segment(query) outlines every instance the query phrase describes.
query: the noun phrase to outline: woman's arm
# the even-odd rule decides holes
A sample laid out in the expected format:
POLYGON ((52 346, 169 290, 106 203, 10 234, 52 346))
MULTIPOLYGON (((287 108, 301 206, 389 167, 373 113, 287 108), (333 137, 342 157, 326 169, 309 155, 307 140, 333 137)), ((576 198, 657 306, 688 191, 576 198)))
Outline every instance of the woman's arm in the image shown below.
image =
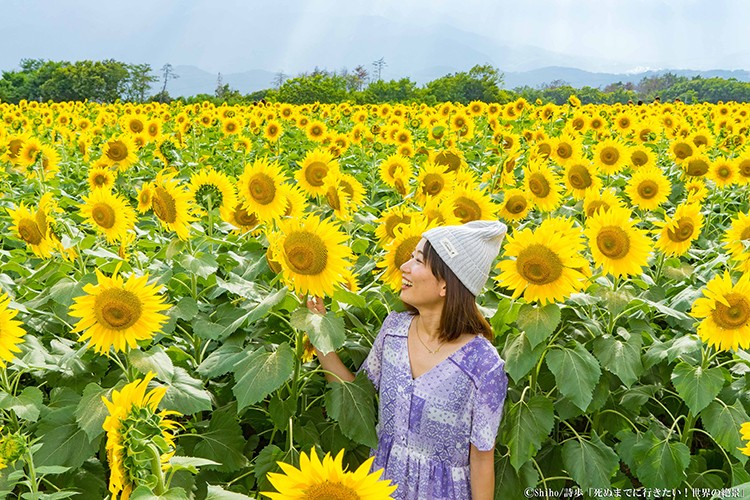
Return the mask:
MULTIPOLYGON (((343 381, 351 382, 356 378, 343 363, 335 351, 330 352, 324 356, 316 347, 315 351, 322 368, 326 371, 325 376, 328 381, 336 382, 343 381)), ((307 301, 307 307, 313 312, 320 314, 325 314, 326 310, 321 297, 313 297, 307 301)))
POLYGON ((470 446, 470 476, 472 496, 472 500, 490 500, 494 499, 495 478, 494 455, 494 448, 488 451, 479 451, 472 443, 470 446))

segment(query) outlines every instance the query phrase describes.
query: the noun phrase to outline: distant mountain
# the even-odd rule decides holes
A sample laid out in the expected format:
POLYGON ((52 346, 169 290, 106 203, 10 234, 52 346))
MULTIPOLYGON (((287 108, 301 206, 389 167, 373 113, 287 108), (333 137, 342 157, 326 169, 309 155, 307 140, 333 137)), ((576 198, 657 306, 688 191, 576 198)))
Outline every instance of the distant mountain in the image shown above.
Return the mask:
MULTIPOLYGON (((596 73, 569 67, 550 66, 526 71, 504 72, 504 88, 511 89, 526 86, 534 88, 557 80, 565 82, 575 88, 587 87, 602 88, 610 84, 619 82, 636 84, 646 77, 658 76, 668 72, 681 76, 692 78, 699 75, 704 78, 718 77, 726 79, 733 78, 740 81, 750 82, 750 71, 740 70, 714 70, 706 71, 670 69, 652 70, 629 73, 596 73)), ((168 82, 167 89, 171 96, 191 96, 199 94, 214 94, 218 81, 218 74, 210 73, 194 66, 176 66, 173 71, 180 77, 168 82)), ((271 88, 277 73, 263 70, 249 70, 244 72, 221 74, 222 82, 245 95, 258 90, 271 88)), ((415 69, 411 74, 393 75, 389 77, 395 79, 408 77, 421 86, 437 78, 467 69, 446 65, 415 69)), ((159 92, 163 84, 163 80, 153 86, 153 93, 159 92)))

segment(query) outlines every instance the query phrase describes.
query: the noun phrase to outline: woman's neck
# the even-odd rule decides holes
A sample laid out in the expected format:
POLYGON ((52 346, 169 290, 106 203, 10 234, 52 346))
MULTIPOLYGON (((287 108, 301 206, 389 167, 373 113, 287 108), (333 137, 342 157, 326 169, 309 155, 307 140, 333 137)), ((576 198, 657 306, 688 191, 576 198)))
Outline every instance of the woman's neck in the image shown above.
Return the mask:
POLYGON ((439 336, 439 330, 442 313, 442 307, 438 310, 418 310, 419 315, 418 319, 421 333, 428 338, 437 340, 439 336))

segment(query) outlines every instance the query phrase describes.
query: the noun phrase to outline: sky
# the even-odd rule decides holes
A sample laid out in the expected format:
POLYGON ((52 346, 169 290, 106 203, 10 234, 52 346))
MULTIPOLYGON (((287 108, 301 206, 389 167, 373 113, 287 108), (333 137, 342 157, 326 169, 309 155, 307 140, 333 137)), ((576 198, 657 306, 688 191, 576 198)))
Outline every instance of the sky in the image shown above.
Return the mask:
POLYGON ((213 73, 231 73, 257 69, 294 75, 318 67, 330 70, 362 64, 368 66, 382 56, 387 63, 383 77, 400 77, 426 66, 465 70, 475 64, 490 63, 505 71, 523 71, 546 65, 572 66, 595 72, 634 72, 645 69, 750 69, 750 42, 747 37, 750 3, 746 0, 311 0, 242 1, 227 0, 2 0, 3 19, 0 30, 0 70, 14 70, 24 58, 74 61, 112 58, 127 63, 150 63, 155 70, 166 64, 195 66, 213 73))

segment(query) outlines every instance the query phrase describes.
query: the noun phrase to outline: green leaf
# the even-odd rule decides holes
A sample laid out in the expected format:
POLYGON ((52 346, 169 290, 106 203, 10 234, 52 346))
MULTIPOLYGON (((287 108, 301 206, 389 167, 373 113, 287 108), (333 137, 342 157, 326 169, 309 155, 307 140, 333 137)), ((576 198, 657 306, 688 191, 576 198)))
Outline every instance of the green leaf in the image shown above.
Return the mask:
POLYGON ((525 332, 532 349, 544 341, 552 334, 560 322, 561 314, 559 306, 555 303, 539 307, 528 304, 523 305, 520 310, 516 321, 519 328, 525 332))
POLYGON ((194 414, 200 411, 209 410, 213 408, 211 393, 204 388, 200 379, 193 378, 184 368, 178 366, 173 368, 173 372, 170 376, 160 377, 166 384, 168 388, 158 407, 173 410, 186 415, 194 414))
POLYGON ((324 354, 334 351, 342 346, 346 339, 346 334, 343 320, 330 310, 324 315, 315 313, 306 308, 297 308, 291 315, 290 322, 294 328, 306 332, 312 344, 324 354))
POLYGON ((366 300, 362 295, 337 287, 334 292, 333 299, 338 302, 348 304, 355 307, 364 308, 368 305, 367 304, 366 300))
POLYGON ((281 399, 278 393, 276 393, 270 398, 268 409, 271 419, 275 427, 280 430, 286 430, 289 425, 290 418, 295 415, 297 408, 297 400, 293 398, 281 399))
POLYGON ((505 347, 503 351, 503 358, 505 361, 505 370, 512 378, 517 383, 535 367, 545 349, 545 344, 538 344, 533 350, 524 331, 517 334, 509 334, 506 339, 505 347))
POLYGON ((151 489, 146 486, 140 486, 130 493, 130 500, 189 500, 187 493, 181 488, 172 488, 159 495, 155 494, 151 489))
POLYGON ((204 500, 252 500, 252 497, 251 497, 238 493, 227 491, 223 489, 219 486, 213 485, 208 485, 207 491, 207 495, 204 500))
POLYGON ((516 471, 520 472, 521 467, 537 454, 542 443, 552 430, 554 423, 554 409, 552 401, 545 396, 537 395, 531 397, 527 402, 523 400, 511 405, 506 416, 502 422, 502 439, 510 451, 510 461, 516 471))
POLYGON ((749 457, 743 454, 738 448, 743 447, 744 443, 741 437, 739 430, 742 424, 750 420, 741 403, 738 399, 733 405, 727 406, 723 401, 715 400, 701 412, 701 419, 705 428, 711 435, 715 442, 717 443, 736 458, 744 465, 747 461, 749 457))
POLYGON ((188 434, 181 436, 181 439, 190 438, 196 438, 200 439, 192 452, 195 456, 219 461, 221 465, 205 467, 225 472, 232 472, 247 466, 248 461, 243 452, 246 442, 236 416, 236 406, 232 404, 213 412, 207 431, 200 434, 188 434))
POLYGON ((209 253, 198 252, 197 256, 194 256, 188 253, 182 254, 177 260, 185 269, 203 278, 206 278, 216 272, 218 268, 218 265, 214 257, 209 253))
POLYGON ((43 393, 37 386, 29 386, 24 388, 22 392, 17 396, 12 396, 4 392, 0 391, 0 407, 4 409, 12 410, 18 418, 32 422, 36 422, 39 417, 43 404, 43 393))
POLYGON ((235 364, 248 354, 241 345, 224 343, 207 357, 195 370, 202 376, 208 378, 216 378, 230 372, 235 364))
POLYGON ((157 345, 152 347, 149 351, 133 350, 129 351, 128 358, 131 365, 144 375, 150 372, 155 373, 158 378, 162 380, 170 380, 174 375, 174 367, 172 361, 164 351, 161 346, 157 345))
POLYGON ((178 318, 186 321, 190 321, 199 311, 197 302, 191 297, 184 297, 174 306, 174 310, 173 314, 178 318))
POLYGON ((576 342, 574 349, 566 348, 553 349, 546 355, 546 363, 554 375, 560 392, 582 410, 586 409, 591 401, 594 389, 601 375, 601 370, 595 357, 576 342))
POLYGON ((279 469, 277 462, 282 460, 285 454, 283 450, 273 444, 265 446, 258 455, 255 461, 255 475, 256 479, 264 478, 268 472, 279 469))
POLYGON ((79 426, 87 435, 90 441, 94 440, 104 432, 102 426, 107 415, 109 414, 106 406, 102 400, 102 397, 109 397, 113 389, 104 389, 95 383, 89 383, 84 390, 83 395, 76 408, 75 412, 76 420, 79 426))
POLYGON ((234 366, 234 372, 236 383, 232 390, 238 401, 238 411, 243 409, 262 400, 269 394, 281 387, 292 374, 294 369, 294 354, 291 348, 287 343, 282 343, 275 352, 268 352, 261 348, 249 353, 234 366))
POLYGON ((40 466, 35 468, 35 473, 39 475, 57 475, 62 474, 70 470, 72 467, 54 466, 40 466))
POLYGON ((186 470, 194 474, 198 474, 198 468, 207 465, 213 466, 220 465, 218 462, 204 458, 180 456, 173 456, 169 461, 171 466, 175 471, 180 470, 186 470))
POLYGON ((602 442, 594 430, 592 431, 591 440, 583 440, 573 439, 566 441, 562 448, 563 463, 573 479, 585 492, 591 488, 606 488, 610 486, 610 479, 619 468, 619 459, 617 454, 609 447, 602 442))
POLYGON ((377 437, 375 429, 375 420, 376 413, 374 405, 375 390, 372 384, 362 370, 356 376, 354 382, 329 382, 329 389, 325 397, 325 407, 331 417, 338 421, 344 435, 356 442, 373 448, 377 446, 377 437))
POLYGON ((646 488, 677 488, 686 477, 686 470, 690 462, 690 449, 683 443, 670 441, 668 436, 662 440, 656 437, 653 431, 649 430, 636 440, 633 450, 633 460, 637 464, 636 475, 646 488))
POLYGON ((76 406, 68 406, 49 412, 40 422, 35 435, 40 438, 42 445, 34 455, 35 464, 41 466, 61 466, 75 468, 80 467, 84 462, 95 454, 99 447, 99 439, 90 440, 88 435, 77 424, 74 413, 76 406))
POLYGON ((640 334, 631 334, 623 329, 618 329, 618 333, 623 336, 624 340, 608 335, 595 339, 593 349, 596 357, 602 366, 615 375, 629 388, 639 378, 643 371, 643 366, 641 360, 641 352, 642 340, 640 334))
POLYGON ((682 398, 690 409, 693 415, 698 415, 720 392, 724 384, 724 379, 722 369, 718 367, 711 368, 704 370, 699 366, 693 366, 684 362, 680 362, 674 367, 671 377, 673 384, 681 398, 682 398))
POLYGON ((517 472, 511 465, 510 458, 506 455, 495 461, 495 474, 496 478, 495 487, 495 498, 524 498, 524 493, 527 488, 532 488, 537 485, 539 478, 538 472, 530 461, 525 463, 517 472))

